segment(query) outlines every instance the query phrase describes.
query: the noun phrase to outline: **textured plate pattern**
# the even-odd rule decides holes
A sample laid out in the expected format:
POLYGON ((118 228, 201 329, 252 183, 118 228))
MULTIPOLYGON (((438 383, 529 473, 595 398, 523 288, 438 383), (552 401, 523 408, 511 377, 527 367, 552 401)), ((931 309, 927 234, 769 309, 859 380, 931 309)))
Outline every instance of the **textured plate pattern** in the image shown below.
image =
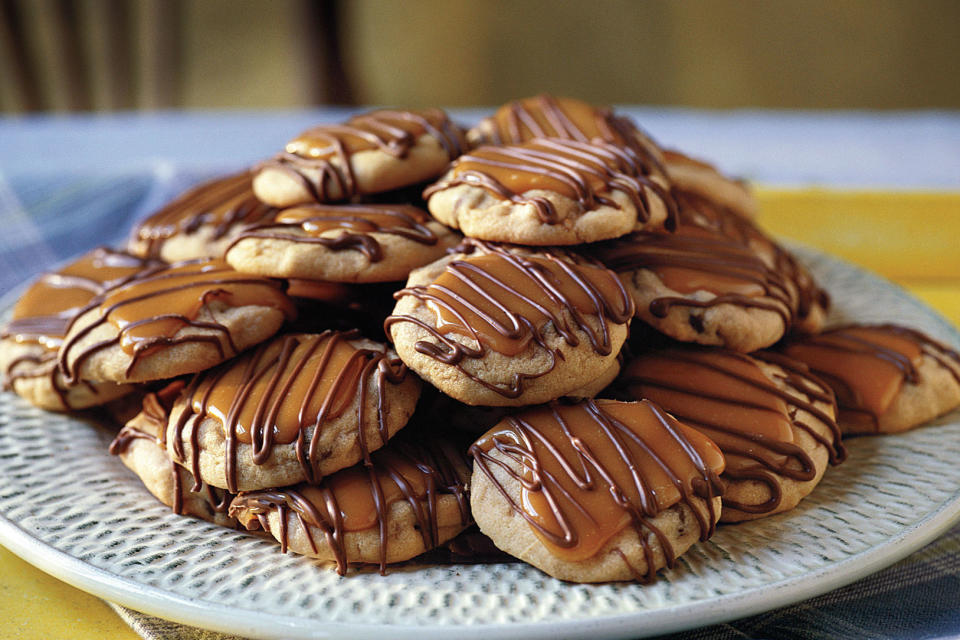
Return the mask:
MULTIPOLYGON (((462 637, 485 635, 484 625, 525 623, 551 627, 561 634, 603 636, 660 632, 757 611, 757 599, 773 586, 807 586, 803 598, 819 592, 814 581, 829 578, 839 585, 838 571, 887 553, 896 539, 929 523, 934 516, 950 519, 960 511, 960 414, 940 418, 938 425, 897 436, 851 439, 849 462, 828 472, 821 485, 791 513, 720 529, 709 543, 697 545, 654 585, 574 585, 558 582, 522 564, 438 567, 403 567, 382 578, 374 572, 359 572, 344 578, 301 557, 280 555, 274 542, 173 515, 150 497, 132 474, 105 452, 112 433, 82 421, 33 409, 9 393, 0 397, 0 509, 4 539, 30 557, 57 557, 53 549, 105 572, 99 579, 137 591, 123 603, 174 619, 197 623, 176 606, 210 608, 209 626, 243 634, 270 635, 251 621, 271 616, 285 624, 275 634, 300 637, 330 632, 347 634, 351 625, 399 625, 383 636, 430 635, 441 625, 469 625, 455 632, 462 637), (617 626, 602 624, 617 615, 617 626), (685 619, 684 612, 707 614, 685 619)), ((832 321, 897 321, 917 327, 950 344, 960 345, 960 337, 947 323, 898 288, 856 268, 811 251, 799 251, 821 281, 828 284, 836 307, 832 321)), ((59 574, 69 580, 73 564, 59 574)))

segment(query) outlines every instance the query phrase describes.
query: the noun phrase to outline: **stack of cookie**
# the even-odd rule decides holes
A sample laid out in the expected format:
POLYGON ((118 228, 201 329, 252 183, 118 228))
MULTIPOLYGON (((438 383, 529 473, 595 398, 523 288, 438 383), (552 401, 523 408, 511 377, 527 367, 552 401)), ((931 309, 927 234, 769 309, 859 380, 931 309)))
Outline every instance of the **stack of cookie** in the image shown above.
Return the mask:
POLYGON ((467 132, 440 111, 379 110, 304 132, 273 158, 249 171, 204 183, 139 223, 125 252, 98 249, 34 284, 17 305, 0 345, 8 386, 34 404, 52 410, 75 410, 133 397, 136 408, 110 447, 156 497, 179 513, 271 534, 287 549, 337 566, 400 563, 447 543, 476 523, 498 548, 557 577, 570 581, 648 580, 723 522, 740 522, 789 510, 813 490, 829 467, 845 459, 841 433, 891 432, 911 428, 960 404, 960 355, 913 330, 889 325, 823 328, 830 300, 803 265, 755 225, 756 204, 744 185, 679 152, 663 150, 628 118, 578 100, 540 96, 510 103, 467 132))

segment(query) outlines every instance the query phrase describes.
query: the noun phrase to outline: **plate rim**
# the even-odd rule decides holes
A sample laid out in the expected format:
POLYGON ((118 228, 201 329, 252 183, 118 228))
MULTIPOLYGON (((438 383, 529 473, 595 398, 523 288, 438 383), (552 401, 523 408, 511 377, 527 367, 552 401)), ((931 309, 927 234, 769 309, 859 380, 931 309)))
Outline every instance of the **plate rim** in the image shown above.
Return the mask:
MULTIPOLYGON (((938 538, 960 520, 960 487, 950 498, 895 536, 875 546, 811 572, 730 594, 653 610, 554 622, 477 624, 408 625, 329 622, 240 609, 210 601, 190 599, 101 569, 39 540, 0 513, 0 545, 37 568, 85 592, 122 606, 180 624, 253 638, 288 638, 293 639, 387 637, 399 640, 446 639, 453 633, 465 640, 497 640, 518 637, 554 640, 559 632, 565 637, 615 638, 629 636, 635 638, 699 628, 768 611, 822 595, 884 569, 938 538)), ((789 248, 839 265, 892 290, 902 300, 921 308, 960 344, 960 330, 933 308, 898 285, 863 267, 803 244, 786 241, 789 248)), ((7 310, 32 280, 0 295, 0 310, 7 310)))

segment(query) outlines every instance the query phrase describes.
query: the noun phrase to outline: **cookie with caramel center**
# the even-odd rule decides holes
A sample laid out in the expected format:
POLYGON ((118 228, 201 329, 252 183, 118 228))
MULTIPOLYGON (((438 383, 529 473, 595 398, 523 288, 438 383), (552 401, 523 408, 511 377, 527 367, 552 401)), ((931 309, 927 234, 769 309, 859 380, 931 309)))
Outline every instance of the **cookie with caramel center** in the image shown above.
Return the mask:
POLYGON ((460 251, 412 273, 406 287, 395 294, 397 305, 384 325, 401 358, 413 370, 448 395, 469 405, 518 406, 549 401, 585 387, 610 371, 625 340, 633 310, 632 301, 615 274, 588 260, 558 251, 536 251, 504 247, 472 241, 461 246, 460 251))
POLYGON ((379 110, 356 116, 341 124, 321 125, 304 132, 287 144, 285 150, 257 168, 253 188, 260 200, 272 206, 283 207, 314 202, 336 202, 367 194, 374 194, 398 189, 430 180, 441 174, 448 163, 459 155, 464 145, 462 133, 441 109, 420 110, 379 110))

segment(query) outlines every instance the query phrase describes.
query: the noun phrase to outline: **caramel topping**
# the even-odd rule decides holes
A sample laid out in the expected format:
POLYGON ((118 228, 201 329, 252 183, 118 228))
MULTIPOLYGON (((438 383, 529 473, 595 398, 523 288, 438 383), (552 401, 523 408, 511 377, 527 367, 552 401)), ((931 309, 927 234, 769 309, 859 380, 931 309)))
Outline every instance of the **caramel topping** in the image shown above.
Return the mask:
POLYGON ((900 326, 888 325, 852 325, 838 328, 788 344, 783 349, 784 353, 804 363, 818 375, 824 378, 835 390, 841 410, 870 418, 875 427, 879 429, 879 419, 886 412, 905 383, 916 384, 920 382, 917 368, 924 356, 929 356, 950 372, 960 385, 960 355, 918 331, 900 326))
POLYGON ((219 260, 198 260, 185 262, 140 272, 131 279, 93 298, 84 310, 99 307, 99 318, 64 344, 60 353, 60 366, 68 380, 75 380, 82 362, 94 353, 114 345, 120 345, 124 352, 133 357, 127 373, 131 373, 139 359, 156 349, 182 342, 208 342, 216 345, 224 356, 238 352, 228 329, 214 320, 202 321, 197 319, 201 311, 214 300, 233 307, 252 305, 274 307, 292 318, 295 314, 292 304, 284 294, 280 282, 256 276, 241 275, 219 260), (69 365, 69 357, 79 341, 96 328, 108 322, 118 330, 117 338, 89 346, 69 365), (176 334, 185 327, 196 327, 215 330, 217 335, 193 335, 177 338, 176 334))
POLYGON ((457 159, 446 176, 424 192, 425 199, 438 191, 462 184, 467 184, 482 188, 498 198, 534 207, 541 221, 547 224, 556 224, 559 220, 554 205, 545 197, 526 194, 535 190, 553 191, 576 201, 583 210, 592 210, 601 205, 620 208, 619 204, 610 197, 609 191, 616 190, 627 195, 637 209, 639 221, 646 222, 650 217, 649 190, 657 196, 668 209, 667 226, 672 227, 675 205, 669 191, 651 178, 652 164, 629 147, 620 147, 598 139, 591 142, 559 139, 538 139, 524 144, 502 147, 484 146, 457 159))
MULTIPOLYGON (((721 452, 707 437, 680 423, 649 402, 629 403, 589 400, 573 405, 555 405, 533 409, 509 418, 480 438, 470 449, 477 466, 526 521, 552 554, 571 562, 589 559, 626 526, 634 526, 649 558, 648 532, 655 534, 661 544, 670 567, 676 557, 667 539, 649 520, 674 505, 684 502, 694 512, 703 541, 714 532, 716 516, 712 499, 720 493, 719 475, 725 467, 721 452), (519 504, 492 473, 495 464, 522 486, 519 504), (494 449, 508 461, 490 455, 494 449)), ((653 579, 652 571, 644 578, 653 579)))
POLYGON ((739 504, 724 498, 724 505, 752 513, 765 513, 776 509, 781 499, 777 476, 801 481, 810 480, 816 475, 813 460, 797 443, 795 432, 801 428, 829 450, 832 464, 840 463, 845 457, 839 429, 833 416, 817 407, 815 403, 834 405, 833 395, 824 384, 811 376, 803 366, 784 358, 761 352, 750 356, 722 350, 671 349, 642 355, 628 365, 620 380, 632 398, 652 400, 683 422, 701 431, 719 446, 728 460, 724 477, 735 479, 754 479, 770 487, 771 499, 760 505, 739 504), (796 418, 798 408, 806 411, 828 426, 832 435, 828 438, 796 418), (787 387, 783 390, 761 368, 759 363, 765 359, 786 371, 776 379, 787 387))
POLYGON ((133 231, 133 240, 147 243, 147 254, 153 256, 159 256, 166 241, 179 234, 193 234, 203 227, 211 227, 213 241, 220 239, 242 226, 264 222, 274 216, 276 209, 263 204, 254 196, 251 185, 252 177, 250 173, 244 172, 206 182, 186 192, 141 222, 133 231))
MULTIPOLYGON (((183 431, 190 423, 196 438, 198 421, 212 417, 222 425, 226 441, 226 477, 229 491, 237 491, 237 445, 241 443, 252 445, 252 459, 255 464, 265 464, 270 458, 275 445, 296 442, 297 456, 306 477, 312 480, 317 478, 315 463, 320 462, 319 445, 324 425, 340 416, 357 400, 356 436, 364 457, 388 440, 384 398, 386 383, 399 384, 406 377, 406 369, 397 359, 388 357, 385 351, 356 347, 349 341, 359 339, 357 333, 327 332, 320 334, 294 334, 275 339, 237 359, 194 377, 184 395, 184 408, 176 424, 174 451, 179 460, 184 460, 183 431), (367 443, 364 430, 367 409, 365 400, 371 380, 376 391, 380 443, 367 443)), ((192 467, 199 478, 199 450, 194 442, 192 467)))
POLYGON ((614 271, 625 273, 645 268, 656 274, 667 287, 681 294, 691 294, 702 289, 715 295, 706 301, 682 296, 664 296, 653 300, 649 306, 650 314, 664 318, 674 306, 706 308, 726 303, 769 310, 780 314, 786 328, 792 323, 795 298, 787 276, 766 264, 753 250, 728 236, 709 228, 681 223, 673 234, 637 233, 597 245, 593 250, 598 259, 614 271))
POLYGON ((389 539, 388 520, 392 504, 403 501, 410 505, 425 548, 433 548, 440 542, 438 500, 442 495, 453 495, 459 503, 461 523, 465 527, 470 521, 465 482, 461 475, 467 464, 454 448, 432 436, 416 442, 411 439, 392 441, 389 447, 375 452, 366 465, 342 470, 322 479, 316 484, 302 484, 292 488, 240 493, 229 510, 247 523, 247 527, 269 529, 267 514, 274 509, 279 511, 280 527, 278 534, 283 551, 287 548, 290 515, 294 514, 314 552, 319 551, 310 528, 321 530, 336 559, 339 574, 344 575, 347 567, 345 533, 378 529, 380 536, 380 573, 385 572, 389 539))
POLYGON ((352 154, 363 151, 378 150, 399 158, 405 158, 420 136, 429 135, 441 145, 451 160, 462 152, 461 133, 440 109, 429 109, 421 111, 380 110, 353 117, 344 124, 319 126, 304 132, 288 144, 285 151, 261 166, 283 170, 300 182, 318 203, 330 201, 336 192, 343 200, 360 193, 350 160, 352 154), (319 172, 319 177, 315 179, 304 174, 300 168, 307 168, 319 172))
POLYGON ((511 102, 498 109, 493 116, 482 121, 476 129, 484 139, 485 143, 498 145, 523 143, 538 138, 561 138, 586 142, 595 139, 601 139, 617 145, 630 147, 649 162, 655 164, 659 173, 664 173, 658 162, 656 145, 627 118, 617 116, 608 108, 596 107, 580 100, 544 94, 511 102))
MULTIPOLYGON (((457 367, 465 358, 482 359, 488 348, 505 355, 516 355, 525 350, 531 342, 550 352, 555 364, 558 351, 549 346, 543 334, 548 324, 571 346, 577 346, 584 333, 596 353, 607 356, 612 350, 607 323, 625 324, 634 312, 630 297, 614 274, 598 265, 548 252, 527 255, 517 254, 496 246, 477 242, 467 242, 459 248, 468 254, 449 263, 442 274, 430 285, 408 287, 394 294, 397 299, 410 295, 424 302, 437 316, 432 326, 410 316, 389 316, 385 323, 385 330, 399 322, 412 322, 426 329, 437 342, 419 341, 414 347, 420 352, 457 367), (453 333, 470 339, 466 345, 446 336, 453 333)), ((507 397, 522 395, 524 379, 549 373, 550 369, 538 374, 518 374, 507 388, 487 383, 460 369, 474 380, 507 397)))
POLYGON ((59 271, 45 274, 38 279, 19 300, 13 309, 12 322, 4 329, 3 337, 12 337, 19 342, 36 342, 51 350, 58 349, 73 318, 95 297, 111 287, 121 284, 148 266, 157 265, 126 253, 99 247, 59 271))
POLYGON ((231 246, 247 238, 259 238, 276 239, 304 244, 316 244, 335 251, 350 249, 361 251, 372 262, 383 260, 383 249, 374 234, 388 234, 398 236, 425 245, 435 245, 438 239, 435 233, 425 225, 431 220, 423 210, 407 205, 307 205, 287 209, 278 214, 273 222, 250 227, 238 236, 231 246), (332 231, 341 231, 338 235, 327 235, 332 231))

